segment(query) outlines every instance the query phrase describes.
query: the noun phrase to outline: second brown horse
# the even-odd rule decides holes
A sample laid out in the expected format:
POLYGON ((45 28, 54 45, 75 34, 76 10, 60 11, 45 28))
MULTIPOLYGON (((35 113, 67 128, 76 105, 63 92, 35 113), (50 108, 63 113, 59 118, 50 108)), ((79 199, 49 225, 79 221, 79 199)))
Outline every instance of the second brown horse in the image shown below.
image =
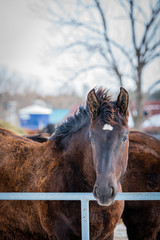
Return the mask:
MULTIPOLYGON (((124 192, 160 192, 160 141, 153 137, 149 135, 142 132, 135 131, 131 131, 129 137, 129 152, 128 165, 127 170, 122 182, 122 187, 124 192)), ((123 215, 123 220, 126 226, 129 240, 160 240, 160 201, 125 201, 125 209, 123 215)))

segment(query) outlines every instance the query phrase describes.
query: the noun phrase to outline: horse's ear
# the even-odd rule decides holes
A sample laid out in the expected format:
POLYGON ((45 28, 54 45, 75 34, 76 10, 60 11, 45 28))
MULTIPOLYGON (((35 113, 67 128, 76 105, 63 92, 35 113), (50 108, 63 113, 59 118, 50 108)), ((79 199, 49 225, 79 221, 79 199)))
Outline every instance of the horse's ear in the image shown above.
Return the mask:
POLYGON ((126 117, 128 117, 129 114, 128 109, 129 99, 129 95, 127 91, 123 88, 121 86, 120 91, 120 92, 117 98, 117 100, 116 104, 122 114, 126 117))
POLYGON ((87 101, 90 113, 92 120, 93 120, 97 117, 100 104, 100 102, 96 95, 95 90, 93 89, 88 93, 87 100, 87 101))

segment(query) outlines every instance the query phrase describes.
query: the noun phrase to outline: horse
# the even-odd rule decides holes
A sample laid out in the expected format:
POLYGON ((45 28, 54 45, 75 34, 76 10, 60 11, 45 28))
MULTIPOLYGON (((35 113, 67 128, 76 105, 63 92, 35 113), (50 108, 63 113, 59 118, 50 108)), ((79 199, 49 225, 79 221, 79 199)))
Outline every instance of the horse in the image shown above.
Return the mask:
MULTIPOLYGON (((121 87, 116 101, 112 101, 107 92, 101 88, 97 90, 93 89, 88 93, 86 107, 80 107, 78 112, 71 116, 66 121, 56 128, 55 132, 47 141, 40 143, 24 137, 20 137, 11 132, 4 129, 0 130, 1 139, 0 150, 0 192, 90 192, 92 191, 97 201, 90 202, 90 217, 91 239, 109 240, 113 239, 113 231, 122 214, 124 206, 124 201, 114 201, 117 191, 121 192, 121 185, 120 181, 127 167, 128 151, 128 105, 129 97, 127 91, 121 87)), ((80 204, 76 201, 69 202, 67 201, 1 201, 0 208, 0 239, 4 240, 39 240, 46 239, 75 240, 81 239, 81 229, 80 224, 81 220, 80 209, 80 204)))
MULTIPOLYGON (((131 131, 129 135, 129 153, 127 170, 122 179, 122 188, 123 192, 160 192, 160 141, 157 139, 145 133, 137 131, 131 131)), ((129 240, 160 240, 160 201, 126 201, 124 211, 122 217, 123 221, 126 226, 129 240)))
MULTIPOLYGON (((129 134, 129 138, 128 163, 127 169, 124 175, 121 180, 122 188, 123 192, 160 192, 160 141, 150 135, 140 131, 131 130, 129 134)), ((127 230, 128 240, 160 240, 160 205, 159 201, 125 201, 125 205, 123 215, 122 213, 122 218, 127 230)), ((39 141, 43 142, 47 141, 47 138, 42 138, 42 136, 35 136, 34 139, 31 135, 31 138, 35 141, 39 141)), ((109 210, 109 206, 105 211, 109 210)), ((103 223, 104 227, 105 229, 105 223, 103 223)))
POLYGON ((46 127, 41 130, 40 129, 40 133, 44 133, 49 134, 49 137, 55 130, 55 125, 53 124, 49 123, 46 127))

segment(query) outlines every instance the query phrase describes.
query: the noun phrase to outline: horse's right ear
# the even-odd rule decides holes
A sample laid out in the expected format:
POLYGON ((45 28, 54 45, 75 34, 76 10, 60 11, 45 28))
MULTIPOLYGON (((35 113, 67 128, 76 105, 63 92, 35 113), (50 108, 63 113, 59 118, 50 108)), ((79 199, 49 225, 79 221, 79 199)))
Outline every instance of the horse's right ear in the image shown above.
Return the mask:
POLYGON ((100 102, 96 95, 95 90, 93 89, 88 93, 87 100, 87 101, 91 117, 92 121, 93 120, 97 117, 100 104, 100 102))
POLYGON ((120 112, 126 117, 128 117, 129 114, 128 109, 129 99, 129 95, 127 91, 123 88, 121 86, 120 91, 120 92, 118 96, 116 104, 119 109, 120 112))

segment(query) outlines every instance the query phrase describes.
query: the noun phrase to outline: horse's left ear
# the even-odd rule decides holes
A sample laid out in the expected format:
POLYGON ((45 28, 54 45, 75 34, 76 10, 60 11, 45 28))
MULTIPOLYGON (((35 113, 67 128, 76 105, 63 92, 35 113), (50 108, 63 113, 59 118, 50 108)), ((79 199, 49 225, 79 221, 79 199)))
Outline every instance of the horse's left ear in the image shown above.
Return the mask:
POLYGON ((96 95, 95 90, 93 89, 88 93, 87 100, 87 101, 90 113, 92 120, 93 120, 97 117, 100 104, 100 102, 96 95))
POLYGON ((120 91, 120 92, 117 98, 116 104, 122 114, 126 117, 128 117, 129 114, 128 110, 129 100, 129 95, 127 91, 123 88, 121 86, 120 91))

